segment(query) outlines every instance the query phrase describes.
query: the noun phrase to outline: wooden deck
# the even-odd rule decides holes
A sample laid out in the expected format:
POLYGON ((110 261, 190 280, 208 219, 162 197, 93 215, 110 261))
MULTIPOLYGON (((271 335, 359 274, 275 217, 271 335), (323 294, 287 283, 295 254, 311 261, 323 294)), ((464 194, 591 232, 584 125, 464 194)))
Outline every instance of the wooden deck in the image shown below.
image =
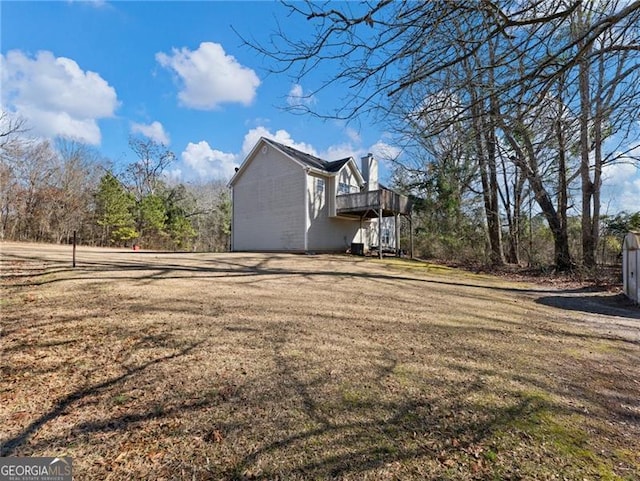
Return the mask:
POLYGON ((372 218, 379 217, 381 209, 382 213, 382 217, 392 216, 397 214, 406 215, 410 215, 411 211, 411 202, 409 198, 403 195, 398 194, 390 190, 382 188, 375 191, 371 191, 340 195, 336 196, 336 213, 339 215, 352 216, 362 218, 372 218))

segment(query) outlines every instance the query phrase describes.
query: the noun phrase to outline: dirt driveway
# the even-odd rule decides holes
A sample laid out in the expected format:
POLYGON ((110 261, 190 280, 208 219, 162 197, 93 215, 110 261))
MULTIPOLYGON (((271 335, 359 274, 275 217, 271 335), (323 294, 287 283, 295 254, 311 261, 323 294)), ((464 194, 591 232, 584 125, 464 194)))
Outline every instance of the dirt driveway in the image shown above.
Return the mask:
POLYGON ((614 294, 560 290, 518 283, 422 263, 391 259, 382 261, 342 256, 307 256, 279 254, 185 254, 78 247, 76 269, 71 268, 71 247, 0 243, 2 263, 0 425, 1 455, 72 456, 77 479, 488 479, 639 479, 640 471, 640 312, 614 294))

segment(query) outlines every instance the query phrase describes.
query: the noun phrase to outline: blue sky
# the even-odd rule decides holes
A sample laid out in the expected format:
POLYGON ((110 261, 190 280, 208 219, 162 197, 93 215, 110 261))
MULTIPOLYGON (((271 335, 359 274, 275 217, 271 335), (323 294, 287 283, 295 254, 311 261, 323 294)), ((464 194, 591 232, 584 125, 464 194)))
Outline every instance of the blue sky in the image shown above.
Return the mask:
MULTIPOLYGON (((2 107, 23 114, 36 136, 53 137, 59 135, 74 138, 96 147, 120 166, 135 159, 127 144, 130 134, 144 135, 167 144, 177 155, 177 163, 170 168, 170 175, 181 181, 227 179, 262 134, 332 161, 350 155, 357 158, 371 151, 380 158, 397 152, 383 128, 362 121, 352 125, 293 114, 282 109, 290 104, 309 102, 326 112, 345 95, 333 86, 308 99, 306 95, 331 75, 325 70, 315 72, 300 84, 285 74, 268 75, 269 61, 245 46, 234 31, 265 42, 277 25, 296 36, 305 34, 306 21, 288 16, 286 8, 275 2, 109 2, 103 1, 1 2, 2 107)), ((603 210, 640 210, 640 170, 631 164, 608 168, 603 210)))
POLYGON ((285 111, 284 107, 296 102, 325 102, 335 97, 330 89, 313 98, 305 98, 310 87, 298 84, 286 75, 269 75, 266 60, 247 47, 233 30, 258 40, 266 40, 278 23, 292 33, 307 26, 288 17, 284 6, 273 2, 1 2, 3 69, 10 79, 3 78, 3 105, 24 115, 36 135, 72 137, 95 146, 106 156, 121 164, 133 159, 127 144, 130 133, 145 135, 167 144, 177 154, 178 162, 171 167, 171 173, 182 180, 227 178, 262 134, 332 160, 350 155, 361 156, 372 150, 378 153, 391 147, 381 143, 386 134, 368 127, 360 130, 336 121, 323 121, 285 111))

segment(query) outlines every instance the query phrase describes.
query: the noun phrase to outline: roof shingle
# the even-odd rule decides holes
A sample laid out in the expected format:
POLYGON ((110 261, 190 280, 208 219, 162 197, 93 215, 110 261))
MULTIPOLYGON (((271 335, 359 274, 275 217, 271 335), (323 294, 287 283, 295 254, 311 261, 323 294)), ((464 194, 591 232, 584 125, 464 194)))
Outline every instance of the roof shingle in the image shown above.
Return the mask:
POLYGON ((286 153, 304 165, 330 173, 337 173, 351 158, 346 158, 330 162, 298 150, 286 145, 277 142, 270 139, 263 139, 286 153))

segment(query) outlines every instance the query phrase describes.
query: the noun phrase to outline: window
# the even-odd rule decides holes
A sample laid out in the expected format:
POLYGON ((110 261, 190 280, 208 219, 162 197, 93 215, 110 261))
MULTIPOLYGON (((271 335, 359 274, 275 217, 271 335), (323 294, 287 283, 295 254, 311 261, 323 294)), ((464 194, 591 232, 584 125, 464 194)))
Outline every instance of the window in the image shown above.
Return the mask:
POLYGON ((324 192, 325 184, 325 180, 321 178, 316 178, 316 194, 318 195, 322 195, 324 192))
POLYGON ((360 190, 357 187, 349 184, 348 183, 340 182, 338 186, 338 194, 343 194, 356 193, 360 190))
POLYGON ((382 229, 382 238, 381 240, 383 245, 389 246, 390 244, 391 239, 390 230, 387 226, 382 229))

